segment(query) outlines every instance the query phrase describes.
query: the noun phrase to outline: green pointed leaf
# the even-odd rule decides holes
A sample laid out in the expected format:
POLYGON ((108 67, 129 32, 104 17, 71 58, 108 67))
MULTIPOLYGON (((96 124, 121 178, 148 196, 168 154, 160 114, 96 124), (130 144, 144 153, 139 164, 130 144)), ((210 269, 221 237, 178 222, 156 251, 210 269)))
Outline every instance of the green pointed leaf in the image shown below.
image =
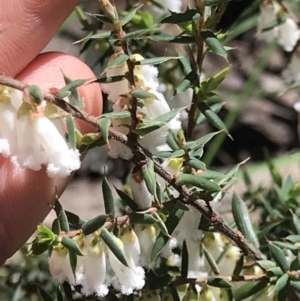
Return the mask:
POLYGON ((299 281, 295 280, 291 280, 290 282, 290 286, 294 289, 299 293, 300 293, 300 281, 298 280, 299 281))
POLYGON ((63 282, 62 284, 65 294, 66 298, 69 300, 74 300, 73 298, 72 289, 69 283, 67 282, 63 282))
POLYGON ((73 149, 76 149, 76 141, 75 126, 73 118, 71 115, 68 115, 66 118, 67 129, 68 135, 68 141, 70 145, 73 149))
POLYGON ((140 9, 142 5, 139 6, 132 10, 128 12, 122 20, 120 20, 120 25, 123 26, 125 25, 132 20, 132 19, 136 14, 137 10, 139 10, 140 9))
POLYGON ((183 243, 181 257, 182 258, 181 263, 181 277, 185 279, 186 277, 187 279, 188 274, 189 260, 189 256, 186 242, 184 239, 183 243))
POLYGON ((220 288, 231 288, 232 286, 229 282, 221 278, 218 278, 210 277, 207 279, 207 283, 208 285, 220 288))
MULTIPOLYGON (((219 113, 219 112, 223 106, 225 104, 223 103, 217 103, 215 104, 210 106, 210 108, 215 114, 219 113)), ((200 114, 200 115, 197 120, 196 123, 197 125, 201 125, 202 124, 206 121, 207 121, 207 118, 203 115, 205 114, 200 114)))
POLYGON ((300 219, 293 213, 292 212, 293 218, 293 222, 298 234, 300 234, 300 219))
POLYGON ((93 233, 103 226, 107 220, 107 215, 100 215, 92 219, 87 222, 82 226, 82 230, 85 235, 88 235, 93 233))
POLYGON ((80 229, 82 226, 84 224, 88 221, 71 212, 67 211, 65 211, 65 212, 67 219, 71 225, 77 228, 78 229, 80 229))
POLYGON ((31 244, 29 255, 30 254, 37 256, 40 255, 49 250, 51 243, 51 241, 42 243, 36 241, 31 244))
POLYGON ((156 57, 152 58, 146 59, 139 61, 138 61, 133 64, 138 65, 154 65, 161 64, 170 60, 175 59, 179 59, 179 57, 156 57))
POLYGON ((80 43, 84 41, 95 39, 103 39, 108 38, 112 35, 112 31, 107 31, 103 32, 87 36, 73 43, 74 44, 80 43))
POLYGON ((286 258, 285 255, 282 250, 278 247, 271 243, 269 243, 269 249, 272 257, 280 268, 281 268, 283 272, 287 272, 289 268, 289 266, 286 258))
POLYGON ((104 23, 113 24, 113 21, 108 17, 104 15, 100 14, 92 14, 86 13, 84 14, 90 15, 95 18, 99 21, 104 23))
POLYGON ((121 81, 126 78, 125 75, 117 75, 119 76, 105 77, 97 78, 96 80, 91 82, 92 83, 112 83, 121 81))
POLYGON ((181 111, 186 108, 184 107, 180 107, 182 108, 173 109, 169 111, 169 112, 159 116, 160 117, 155 118, 154 121, 158 121, 160 122, 167 123, 176 117, 179 113, 181 111))
POLYGON ((239 259, 237 263, 233 272, 233 276, 236 277, 238 277, 241 273, 243 269, 244 263, 244 256, 242 255, 239 259))
POLYGON ((259 242, 255 232, 252 225, 251 219, 249 214, 248 209, 245 203, 238 195, 234 193, 232 201, 232 211, 234 218, 235 224, 236 222, 237 227, 249 242, 251 242, 255 247, 259 247, 259 242))
POLYGON ((277 246, 281 248, 282 248, 294 251, 298 251, 299 248, 293 244, 285 242, 279 241, 273 241, 272 243, 277 246))
POLYGON ((197 187, 201 189, 213 192, 214 191, 220 191, 221 189, 215 182, 208 180, 200 176, 193 175, 189 174, 180 173, 177 178, 176 183, 176 185, 182 186, 183 185, 188 185, 193 187, 197 187))
POLYGON ((83 79, 74 80, 74 81, 64 75, 64 80, 66 84, 66 86, 60 90, 59 94, 59 98, 63 98, 66 96, 62 96, 67 92, 69 92, 69 95, 65 95, 68 96, 70 104, 79 108, 83 108, 84 107, 84 103, 82 99, 81 99, 77 88, 81 86, 87 81, 83 79))
POLYGON ((41 297, 43 300, 44 301, 54 301, 54 300, 42 287, 38 285, 38 292, 41 297))
POLYGON ((286 272, 286 274, 284 274, 276 281, 275 290, 278 292, 287 287, 289 283, 289 276, 286 272))
POLYGON ((207 102, 201 102, 196 105, 201 112, 211 124, 220 130, 224 131, 228 136, 229 134, 225 124, 224 123, 219 117, 206 103, 207 102))
POLYGON ((102 183, 102 188, 104 201, 105 211, 106 214, 112 216, 110 217, 115 217, 115 208, 113 195, 108 181, 106 177, 104 177, 102 183))
POLYGON ((261 261, 257 261, 257 263, 262 269, 267 270, 268 270, 275 267, 276 266, 274 262, 269 260, 259 260, 261 261))
POLYGON ((283 272, 281 268, 279 267, 273 267, 275 268, 271 268, 266 271, 266 275, 269 277, 273 277, 275 276, 277 277, 283 275, 283 272))
POLYGON ((127 118, 131 117, 131 115, 129 111, 117 111, 113 112, 107 113, 101 115, 101 118, 105 117, 108 118, 116 118, 120 119, 127 118))
POLYGON ((47 226, 46 226, 42 224, 38 225, 37 227, 40 235, 41 233, 43 237, 46 237, 50 239, 51 240, 55 240, 56 238, 55 232, 54 234, 47 226))
MULTIPOLYGON (((181 297, 180 299, 178 291, 176 287, 172 285, 169 286, 173 300, 172 298, 172 301, 181 301, 181 297)), ((166 299, 161 299, 164 300, 166 299)))
POLYGON ((206 6, 214 6, 228 2, 233 1, 231 0, 206 0, 205 5, 206 6))
POLYGON ((125 193, 121 190, 120 190, 115 187, 116 191, 118 195, 125 203, 131 210, 135 211, 139 211, 139 208, 132 198, 125 193))
POLYGON ((63 296, 60 288, 59 285, 56 289, 56 297, 57 301, 64 301, 63 298, 63 296))
POLYGON ((203 253, 212 271, 215 275, 220 275, 220 271, 217 264, 212 255, 208 252, 203 244, 202 243, 202 247, 203 253))
POLYGON ((57 197, 56 196, 55 206, 54 204, 54 209, 59 220, 61 229, 62 231, 69 232, 69 225, 67 216, 60 203, 57 197))
POLYGON ((71 238, 67 236, 63 236, 61 242, 63 246, 67 248, 70 252, 72 252, 77 255, 79 256, 83 256, 84 255, 81 250, 78 244, 71 238))
POLYGON ((60 223, 59 222, 58 218, 55 218, 53 221, 52 226, 51 228, 54 234, 59 235, 61 231, 60 223))
POLYGON ((250 297, 264 289, 268 284, 269 283, 261 281, 259 282, 248 282, 242 286, 238 288, 233 292, 234 298, 235 301, 239 301, 244 300, 249 297, 250 297))
POLYGON ((179 148, 179 143, 177 135, 177 131, 170 131, 169 133, 168 131, 167 138, 167 144, 171 147, 172 151, 173 149, 174 151, 179 149, 180 147, 179 148))
POLYGON ((290 235, 285 238, 285 239, 290 241, 294 243, 300 243, 300 235, 290 235))
POLYGON ((157 225, 160 229, 162 233, 166 236, 170 238, 170 235, 166 226, 164 222, 159 215, 155 212, 154 211, 153 216, 156 220, 156 223, 157 225))
POLYGON ((111 122, 112 121, 108 118, 100 118, 98 121, 98 125, 104 139, 107 144, 109 141, 109 129, 111 122))
POLYGON ((154 196, 156 196, 156 175, 154 169, 154 162, 151 160, 147 160, 147 164, 143 165, 142 167, 142 171, 145 182, 148 189, 150 193, 154 196))
MULTIPOLYGON (((169 217, 165 223, 168 233, 172 233, 175 229, 182 217, 185 211, 181 209, 179 209, 175 206, 170 213, 169 217)), ((158 235, 153 247, 151 254, 151 261, 154 261, 158 256, 163 248, 166 244, 168 242, 169 238, 169 237, 165 235, 161 231, 158 235)))
POLYGON ((135 90, 133 91, 132 92, 132 96, 140 99, 149 99, 147 98, 155 99, 157 98, 155 94, 148 92, 144 90, 135 90))
POLYGON ((116 240, 114 235, 105 228, 103 228, 100 235, 102 239, 108 247, 118 259, 121 263, 127 267, 129 267, 124 253, 121 247, 119 246, 117 241, 116 240))
POLYGON ((185 144, 185 148, 188 149, 192 150, 193 149, 197 149, 201 147, 203 147, 215 136, 222 132, 223 131, 216 131, 218 132, 214 132, 207 134, 204 136, 196 140, 197 141, 188 142, 185 144))
POLYGON ((116 59, 109 63, 105 70, 105 72, 109 69, 117 67, 119 67, 125 63, 129 58, 129 56, 124 54, 121 55, 116 58, 116 59))
POLYGON ((174 92, 174 96, 175 95, 179 93, 183 92, 187 90, 195 84, 199 80, 199 76, 198 75, 195 71, 191 71, 190 73, 186 75, 182 82, 177 86, 174 92))
POLYGON ((186 152, 182 149, 178 149, 180 150, 177 150, 172 153, 171 154, 169 157, 170 158, 177 158, 182 157, 185 153, 186 152))
POLYGON ((208 47, 212 50, 211 51, 217 54, 226 58, 227 58, 227 53, 224 47, 220 41, 218 39, 214 33, 209 30, 205 30, 200 33, 200 34, 203 39, 208 47))
POLYGON ((171 14, 173 15, 167 17, 160 21, 161 24, 167 23, 170 24, 177 24, 191 21, 195 18, 199 18, 200 16, 199 12, 195 9, 189 9, 182 13, 171 14))
POLYGON ((144 224, 148 225, 156 223, 158 221, 152 216, 154 215, 148 214, 144 214, 135 212, 131 212, 133 213, 130 213, 129 218, 131 222, 131 223, 136 224, 144 224))
POLYGON ((70 250, 69 251, 69 257, 71 268, 75 279, 75 274, 77 266, 77 254, 74 252, 70 250))

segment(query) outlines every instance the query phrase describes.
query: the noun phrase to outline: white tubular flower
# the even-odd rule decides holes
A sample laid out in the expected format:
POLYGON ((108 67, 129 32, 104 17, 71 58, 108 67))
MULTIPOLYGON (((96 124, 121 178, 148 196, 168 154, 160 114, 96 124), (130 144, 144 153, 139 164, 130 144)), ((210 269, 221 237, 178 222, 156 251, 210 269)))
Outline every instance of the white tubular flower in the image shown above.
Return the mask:
POLYGON ((88 247, 87 254, 83 257, 83 261, 81 266, 76 272, 76 284, 82 285, 81 293, 85 295, 89 295, 94 293, 98 296, 103 297, 107 295, 109 291, 107 285, 104 284, 106 273, 106 256, 101 242, 95 242, 97 243, 92 242, 88 247))
POLYGON ((298 26, 294 20, 289 17, 288 17, 286 21, 282 24, 279 25, 277 29, 278 31, 278 43, 282 46, 285 51, 290 52, 293 50, 299 38, 299 34, 300 32, 298 26))
POLYGON ((134 266, 138 264, 141 251, 140 248, 140 244, 137 236, 135 232, 131 229, 127 228, 121 236, 120 238, 124 246, 124 252, 130 266, 134 266))
POLYGON ((145 182, 141 167, 137 165, 136 165, 132 172, 130 182, 133 199, 138 206, 138 208, 143 210, 146 209, 150 208, 152 205, 152 201, 154 200, 154 196, 150 193, 145 182))
POLYGON ((65 139, 59 132, 53 123, 43 115, 44 103, 38 107, 37 111, 29 111, 18 118, 16 126, 17 134, 17 143, 18 147, 17 160, 20 165, 35 170, 40 170, 43 164, 47 166, 47 173, 49 177, 67 177, 74 171, 80 168, 80 156, 79 151, 69 148, 65 139))
POLYGON ((279 3, 275 2, 271 2, 271 3, 268 1, 263 3, 260 7, 260 14, 258 19, 257 32, 257 38, 264 41, 269 42, 270 42, 277 38, 277 28, 273 28, 267 31, 264 31, 265 28, 277 20, 277 14, 280 9, 279 3))
POLYGON ((131 251, 135 250, 134 242, 126 244, 126 248, 121 240, 115 237, 116 242, 124 252, 127 260, 131 267, 127 267, 121 263, 108 247, 108 255, 111 267, 116 275, 118 281, 113 281, 113 284, 116 289, 120 290, 123 295, 129 295, 133 293, 133 290, 143 288, 145 284, 145 279, 144 281, 145 274, 144 269, 140 267, 135 265, 133 260, 131 251))
POLYGON ((151 253, 157 236, 157 232, 156 228, 152 225, 138 225, 135 227, 135 231, 139 241, 141 250, 139 261, 139 265, 142 266, 150 267, 151 263, 151 253))
POLYGON ((186 239, 186 244, 188 252, 188 278, 192 278, 207 277, 208 274, 204 264, 204 257, 200 257, 200 241, 198 240, 186 239))
POLYGON ((75 285, 75 278, 73 273, 72 270, 70 262, 69 254, 68 250, 61 245, 56 247, 55 247, 52 252, 48 263, 49 265, 49 269, 50 273, 55 280, 59 283, 61 283, 65 281, 69 282, 71 285, 75 285))
POLYGON ((284 73, 282 74, 287 84, 290 84, 300 80, 300 48, 297 48, 295 52, 292 55, 291 60, 288 65, 286 69, 282 72, 284 73))
POLYGON ((22 102, 22 92, 13 89, 5 86, 0 85, 0 122, 1 126, 0 131, 0 152, 3 156, 7 157, 13 153, 14 153, 16 147, 17 141, 16 135, 15 126, 17 119, 17 110, 20 106, 22 102))

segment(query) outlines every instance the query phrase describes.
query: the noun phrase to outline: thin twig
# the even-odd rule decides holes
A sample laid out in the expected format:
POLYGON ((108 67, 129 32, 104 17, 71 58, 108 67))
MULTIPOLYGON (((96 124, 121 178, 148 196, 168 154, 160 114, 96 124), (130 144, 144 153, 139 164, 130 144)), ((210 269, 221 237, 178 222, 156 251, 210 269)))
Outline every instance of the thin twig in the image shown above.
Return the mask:
MULTIPOLYGON (((241 249, 244 254, 255 260, 259 260, 263 258, 262 253, 248 242, 243 235, 226 224, 222 217, 217 214, 212 208, 208 207, 205 201, 192 196, 186 187, 177 185, 173 176, 169 173, 158 163, 153 160, 155 172, 163 178, 166 182, 177 190, 180 194, 182 202, 192 206, 202 213, 205 218, 213 225, 215 229, 229 238, 241 249)), ((87 113, 75 107, 51 93, 47 93, 43 95, 45 100, 56 105, 73 116, 84 121, 89 124, 98 129, 98 118, 87 113)), ((150 152, 142 147, 136 140, 121 133, 111 128, 109 130, 109 136, 114 139, 129 147, 137 158, 144 161, 147 157, 152 158, 152 156, 150 152)), ((14 88, 23 91, 28 87, 28 85, 4 75, 0 75, 0 84, 14 88)))

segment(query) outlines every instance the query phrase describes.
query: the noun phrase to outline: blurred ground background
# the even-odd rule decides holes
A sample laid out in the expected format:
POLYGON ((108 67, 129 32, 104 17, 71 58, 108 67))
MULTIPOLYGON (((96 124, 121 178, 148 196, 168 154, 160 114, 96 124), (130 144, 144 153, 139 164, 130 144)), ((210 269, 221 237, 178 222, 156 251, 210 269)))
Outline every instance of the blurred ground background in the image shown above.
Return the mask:
MULTIPOLYGON (((254 26, 258 12, 258 1, 243 1, 230 3, 224 16, 219 25, 219 29, 224 31, 229 30, 234 23, 238 21, 239 26, 235 26, 235 31, 231 33, 230 40, 227 45, 234 48, 229 54, 228 60, 231 65, 231 71, 220 87, 220 96, 225 103, 219 115, 229 124, 234 123, 230 131, 234 141, 227 138, 223 141, 214 142, 206 159, 211 162, 211 166, 218 170, 223 170, 245 159, 250 158, 246 166, 254 176, 253 181, 258 184, 271 184, 267 169, 262 165, 256 165, 264 160, 264 150, 267 150, 272 158, 282 158, 277 161, 283 174, 292 174, 295 180, 300 178, 300 171, 299 167, 300 157, 298 153, 299 144, 297 128, 298 122, 298 115, 292 107, 298 96, 297 91, 290 91, 279 97, 277 92, 284 89, 285 85, 281 76, 282 71, 288 62, 289 56, 278 47, 274 47, 270 50, 267 45, 255 38, 256 31, 254 26), (257 12, 247 19, 247 12, 251 8, 257 12)), ((121 186, 121 180, 129 169, 130 165, 119 160, 113 160, 108 157, 105 147, 91 151, 84 160, 82 166, 63 195, 61 200, 66 209, 75 212, 79 212, 83 217, 90 218, 98 214, 102 210, 101 191, 101 178, 105 172, 114 185, 121 186)), ((82 44, 71 45, 87 34, 81 30, 82 26, 74 12, 68 19, 54 39, 50 42, 44 51, 63 51, 78 57, 86 62, 94 69, 96 74, 100 74, 101 68, 97 62, 102 52, 92 47, 86 52, 80 55, 82 44)), ((214 56, 208 56, 204 63, 204 70, 206 75, 213 75, 226 66, 226 62, 221 58, 214 56)), ((97 13, 99 5, 96 0, 82 1, 83 11, 97 13)), ((195 136, 200 136, 212 130, 209 126, 205 124, 198 127, 195 131, 195 136)), ((184 104, 186 94, 170 101, 170 106, 184 104)), ((231 189, 241 193, 245 187, 240 179, 231 189)), ((220 211, 227 210, 229 202, 222 203, 220 211)), ((126 0, 119 2, 120 8, 126 8, 126 0)), ((156 51, 168 52, 166 48, 160 47, 156 51)), ((225 200, 230 200, 230 193, 226 193, 225 200)))

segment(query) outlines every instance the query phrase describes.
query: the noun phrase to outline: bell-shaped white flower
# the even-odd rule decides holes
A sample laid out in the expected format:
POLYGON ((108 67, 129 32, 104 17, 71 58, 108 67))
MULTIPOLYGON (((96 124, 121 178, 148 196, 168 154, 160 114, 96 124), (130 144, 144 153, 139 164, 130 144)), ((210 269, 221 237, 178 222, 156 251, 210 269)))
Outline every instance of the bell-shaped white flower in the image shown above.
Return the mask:
POLYGON ((264 31, 265 28, 269 26, 276 21, 277 17, 277 13, 278 13, 280 9, 280 5, 276 2, 269 2, 268 0, 267 4, 265 1, 260 7, 260 14, 258 19, 257 30, 257 38, 266 42, 271 42, 275 39, 277 38, 277 33, 278 35, 277 28, 275 27, 266 31, 264 31))
POLYGON ((20 106, 22 102, 22 92, 5 86, 0 85, 0 125, 1 123, 0 132, 0 154, 7 157, 16 151, 15 150, 17 144, 17 140, 15 127, 17 119, 17 111, 20 106))
POLYGON ((300 81, 300 48, 297 48, 295 52, 293 53, 290 61, 287 67, 283 72, 283 74, 282 74, 285 80, 288 84, 300 81))
POLYGON ((289 52, 293 50, 298 41, 300 32, 298 26, 294 20, 289 17, 288 16, 287 20, 283 23, 279 25, 277 29, 278 31, 278 43, 282 46, 284 50, 289 52))
POLYGON ((151 253, 155 242, 157 237, 157 231, 154 225, 136 225, 135 227, 135 231, 139 241, 141 251, 139 259, 139 265, 142 266, 150 267, 151 263, 151 253))
POLYGON ((131 176, 130 183, 133 199, 138 206, 138 208, 143 210, 146 209, 150 208, 154 199, 154 197, 149 191, 145 182, 141 167, 137 165, 133 170, 131 176))
POLYGON ((30 111, 29 112, 20 116, 16 123, 17 139, 17 145, 18 151, 16 155, 18 163, 22 166, 34 170, 40 170, 43 164, 47 166, 47 173, 49 177, 66 177, 71 174, 71 172, 80 168, 80 155, 78 151, 71 148, 69 148, 65 139, 59 132, 53 123, 40 112, 30 111))
POLYGON ((223 275, 227 274, 228 275, 232 275, 237 262, 240 259, 241 255, 241 251, 238 247, 231 245, 226 252, 218 265, 220 270, 220 273, 223 275))
POLYGON ((211 233, 207 232, 204 237, 203 239, 203 243, 206 249, 212 256, 216 261, 220 255, 223 251, 225 246, 225 243, 223 239, 222 240, 222 235, 219 233, 211 233))
POLYGON ((83 261, 81 266, 76 272, 76 284, 82 285, 81 293, 85 295, 89 295, 94 293, 98 296, 103 297, 107 295, 109 291, 107 286, 108 285, 104 284, 106 275, 106 256, 101 241, 97 241, 91 243, 87 248, 87 252, 83 257, 83 261))
POLYGON ((119 238, 115 237, 114 239, 126 256, 127 261, 130 266, 128 267, 121 263, 111 250, 108 247, 108 255, 111 267, 117 277, 117 281, 113 281, 113 285, 116 289, 121 291, 122 294, 127 295, 132 294, 135 289, 140 289, 144 287, 145 283, 144 276, 145 278, 145 273, 142 267, 136 266, 134 263, 134 259, 133 257, 137 250, 136 240, 131 242, 127 241, 125 246, 123 242, 119 238))
POLYGON ((61 283, 65 281, 69 282, 71 285, 75 285, 75 279, 71 266, 70 262, 69 253, 67 249, 61 245, 55 247, 52 252, 48 263, 49 265, 49 269, 50 273, 55 280, 59 283, 61 283))

